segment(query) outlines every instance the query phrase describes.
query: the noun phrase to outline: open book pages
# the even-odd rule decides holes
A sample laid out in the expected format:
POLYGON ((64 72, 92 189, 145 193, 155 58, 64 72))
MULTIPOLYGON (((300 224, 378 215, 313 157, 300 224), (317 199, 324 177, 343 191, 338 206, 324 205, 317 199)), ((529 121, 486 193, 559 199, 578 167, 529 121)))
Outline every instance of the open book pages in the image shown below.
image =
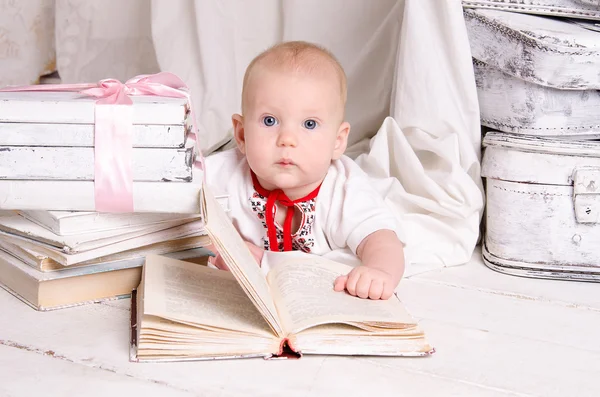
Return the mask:
POLYGON ((277 266, 268 277, 277 310, 284 322, 282 326, 285 336, 277 336, 231 273, 158 256, 147 256, 137 298, 136 341, 134 360, 149 361, 216 358, 239 356, 268 356, 281 354, 285 344, 299 354, 322 354, 420 356, 433 352, 422 332, 397 298, 386 300, 365 300, 351 296, 346 293, 333 291, 333 280, 341 270, 348 271, 343 265, 316 261, 307 254, 307 260, 297 260, 277 266))
POLYGON ((254 257, 224 211, 219 205, 208 186, 204 184, 201 193, 201 207, 206 230, 212 242, 243 289, 248 295, 259 311, 278 337, 284 335, 273 299, 270 294, 269 287, 254 257))
POLYGON ((270 328, 231 273, 203 266, 199 266, 158 256, 147 256, 137 297, 137 339, 138 343, 137 356, 139 360, 160 358, 215 357, 226 355, 268 355, 279 350, 279 339, 270 328))

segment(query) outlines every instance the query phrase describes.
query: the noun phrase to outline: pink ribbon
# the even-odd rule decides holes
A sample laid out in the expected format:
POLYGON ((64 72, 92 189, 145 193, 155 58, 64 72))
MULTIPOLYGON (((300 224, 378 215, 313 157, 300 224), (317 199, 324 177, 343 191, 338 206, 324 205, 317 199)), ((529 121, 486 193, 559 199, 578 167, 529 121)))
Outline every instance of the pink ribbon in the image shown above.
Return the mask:
POLYGON ((203 158, 198 149, 196 131, 196 122, 189 92, 184 82, 174 74, 167 72, 162 72, 152 75, 139 75, 123 83, 115 79, 104 79, 95 84, 54 84, 3 88, 0 91, 49 91, 78 92, 85 95, 97 98, 95 109, 94 153, 95 175, 94 180, 96 212, 133 212, 132 137, 132 116, 133 112, 131 96, 148 95, 181 98, 186 98, 189 104, 192 127, 192 137, 195 141, 196 166, 204 170, 203 158))

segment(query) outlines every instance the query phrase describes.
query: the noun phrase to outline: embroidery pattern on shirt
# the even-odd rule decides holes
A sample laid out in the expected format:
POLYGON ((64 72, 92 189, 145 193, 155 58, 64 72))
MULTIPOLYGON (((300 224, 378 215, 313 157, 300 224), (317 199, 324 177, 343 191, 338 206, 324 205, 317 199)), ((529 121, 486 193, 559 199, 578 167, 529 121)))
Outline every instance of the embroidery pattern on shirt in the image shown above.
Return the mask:
MULTIPOLYGON (((295 207, 301 211, 302 217, 300 226, 296 232, 292 234, 292 249, 310 253, 314 245, 314 238, 312 234, 312 230, 315 218, 316 200, 313 199, 302 202, 296 203, 295 207)), ((255 191, 249 200, 251 207, 264 227, 265 233, 263 237, 263 248, 266 250, 271 250, 267 233, 266 214, 265 216, 267 198, 255 191)), ((278 246, 278 251, 284 251, 283 228, 276 222, 276 234, 278 246)))

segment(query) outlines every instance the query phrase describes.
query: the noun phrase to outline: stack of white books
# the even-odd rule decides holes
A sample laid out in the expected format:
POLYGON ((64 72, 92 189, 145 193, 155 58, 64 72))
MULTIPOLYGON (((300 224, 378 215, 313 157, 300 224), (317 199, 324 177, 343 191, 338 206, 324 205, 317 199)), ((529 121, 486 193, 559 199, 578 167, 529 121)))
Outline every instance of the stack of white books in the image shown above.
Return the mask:
POLYGON ((203 247, 211 244, 199 215, 185 214, 134 213, 124 214, 47 211, 0 211, 0 286, 39 311, 128 296, 140 281, 142 266, 147 255, 157 254, 204 264, 210 252, 203 247))
POLYGON ((187 99, 150 96, 132 96, 132 170, 133 211, 126 213, 95 212, 95 99, 71 92, 0 92, 0 286, 38 310, 46 310, 126 296, 138 285, 145 256, 155 253, 202 264, 210 253, 205 247, 210 244, 200 217, 199 199, 203 178, 202 170, 195 166, 195 140, 190 139, 189 104, 187 99))
MULTIPOLYGON (((94 139, 96 99, 72 92, 0 92, 0 209, 29 210, 96 211, 94 187, 95 171, 94 139)), ((195 166, 195 140, 189 138, 189 102, 184 98, 174 98, 151 96, 132 96, 132 152, 131 165, 134 212, 182 213, 199 213, 198 200, 203 178, 202 170, 195 166)))

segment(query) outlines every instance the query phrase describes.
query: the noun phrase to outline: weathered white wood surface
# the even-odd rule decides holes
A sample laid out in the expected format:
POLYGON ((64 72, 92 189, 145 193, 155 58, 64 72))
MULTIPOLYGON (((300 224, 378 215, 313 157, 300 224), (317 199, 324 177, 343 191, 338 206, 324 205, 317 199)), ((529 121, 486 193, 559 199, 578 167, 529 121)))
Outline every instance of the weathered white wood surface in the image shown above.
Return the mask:
MULTIPOLYGON (((13 123, 2 122, 0 126, 0 146, 51 146, 74 147, 94 147, 94 124, 88 124, 13 123)), ((132 134, 132 147, 141 147, 181 148, 185 146, 186 138, 185 125, 152 125, 134 124, 132 134)))
MULTIPOLYGON (((573 186, 561 186, 511 182, 490 178, 486 178, 487 194, 485 240, 488 251, 499 258, 536 264, 546 269, 583 268, 587 267, 600 269, 600 227, 596 224, 580 223, 576 221, 573 199, 573 186)), ((596 206, 592 211, 600 211, 596 206)))
MULTIPOLYGON (((95 174, 94 148, 88 147, 44 147, 0 146, 0 179, 19 180, 71 180, 75 181, 94 180, 95 174)), ((192 177, 193 148, 172 149, 158 148, 132 148, 131 167, 133 181, 166 182, 190 182, 192 177)))
POLYGON ((557 264, 550 267, 544 264, 533 263, 516 260, 503 259, 490 253, 485 244, 482 248, 483 254, 483 260, 486 266, 496 271, 507 274, 526 277, 550 279, 570 281, 593 282, 600 282, 600 268, 585 267, 567 264, 557 264))
POLYGON ((565 139, 539 138, 527 136, 510 134, 492 131, 487 133, 483 139, 484 152, 482 162, 482 176, 516 182, 532 183, 556 185, 573 185, 573 174, 578 169, 593 167, 600 169, 600 141, 573 141, 565 139))
POLYGON ((468 265, 430 272, 402 281, 400 293, 410 312, 419 319, 438 352, 431 357, 410 359, 306 356, 297 361, 267 361, 259 359, 165 364, 137 364, 128 362, 129 299, 45 313, 36 312, 5 292, 0 290, 0 338, 3 369, 0 373, 0 394, 24 396, 51 392, 55 395, 94 394, 93 386, 105 387, 106 392, 143 392, 145 396, 176 395, 187 392, 191 395, 226 396, 241 395, 288 396, 424 396, 599 396, 600 352, 597 330, 600 325, 600 297, 594 284, 528 279, 503 275, 484 267, 477 251, 474 258, 468 265))
MULTIPOLYGON (((0 180, 0 209, 11 210, 45 210, 68 211, 95 211, 95 194, 93 181, 34 181, 0 180)), ((133 182, 134 212, 186 213, 199 213, 199 197, 203 175, 202 170, 193 167, 193 181, 186 183, 160 182, 133 182)))
MULTIPOLYGON (((84 96, 78 93, 62 92, 0 92, 0 122, 58 123, 94 124, 95 118, 95 98, 84 96)), ((185 125, 188 104, 187 99, 151 96, 132 96, 133 108, 132 120, 134 124, 185 125)))
POLYGON ((49 351, 43 351, 28 350, 27 346, 13 345, 2 345, 0 349, 0 365, 3 369, 0 375, 0 392, 5 396, 25 396, 44 395, 48 396, 69 395, 83 395, 93 397, 115 396, 140 394, 145 395, 193 396, 193 393, 183 391, 165 384, 158 384, 135 378, 108 370, 101 370, 72 362, 67 359, 57 358, 49 351), (20 383, 12 381, 10 377, 20 379, 20 383), (10 376, 4 371, 10 367, 10 376))
POLYGON ((530 267, 545 270, 574 270, 598 273, 600 269, 600 228, 597 222, 600 218, 600 144, 596 142, 581 142, 520 136, 495 132, 491 132, 484 137, 483 142, 485 149, 482 161, 482 176, 486 178, 487 195, 486 210, 485 242, 489 253, 501 260, 496 263, 500 267, 508 261, 514 261, 515 268, 529 262, 530 267))
POLYGON ((600 107, 600 90, 562 90, 528 82, 505 73, 478 60, 474 60, 474 70, 482 125, 503 131, 540 136, 571 136, 581 138, 600 138, 600 119, 597 114, 600 107))
POLYGON ((600 20, 600 2, 596 0, 504 0, 463 0, 462 3, 464 8, 488 8, 492 9, 534 14, 553 16, 558 16, 596 20, 600 20))
POLYGON ((587 29, 577 24, 562 20, 518 13, 485 9, 465 9, 464 16, 473 57, 508 74, 533 83, 561 89, 600 89, 600 84, 600 32, 587 29))

